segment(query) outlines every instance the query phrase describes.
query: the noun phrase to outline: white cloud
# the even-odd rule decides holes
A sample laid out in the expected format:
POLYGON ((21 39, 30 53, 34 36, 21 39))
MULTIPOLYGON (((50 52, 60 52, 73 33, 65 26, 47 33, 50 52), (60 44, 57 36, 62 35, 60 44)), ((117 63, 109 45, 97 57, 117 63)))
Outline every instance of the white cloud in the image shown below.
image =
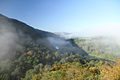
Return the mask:
POLYGON ((84 36, 110 36, 120 38, 120 23, 112 23, 108 24, 105 24, 94 27, 90 27, 85 29, 80 30, 79 34, 83 35, 84 36))

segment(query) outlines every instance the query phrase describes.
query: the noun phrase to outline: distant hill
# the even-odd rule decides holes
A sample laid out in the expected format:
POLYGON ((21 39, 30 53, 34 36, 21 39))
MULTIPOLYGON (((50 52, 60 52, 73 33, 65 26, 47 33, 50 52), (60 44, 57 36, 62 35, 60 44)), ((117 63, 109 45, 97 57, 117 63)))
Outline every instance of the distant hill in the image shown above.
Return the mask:
POLYGON ((61 32, 55 32, 55 34, 61 37, 63 37, 67 39, 74 38, 78 37, 78 35, 74 33, 61 32))

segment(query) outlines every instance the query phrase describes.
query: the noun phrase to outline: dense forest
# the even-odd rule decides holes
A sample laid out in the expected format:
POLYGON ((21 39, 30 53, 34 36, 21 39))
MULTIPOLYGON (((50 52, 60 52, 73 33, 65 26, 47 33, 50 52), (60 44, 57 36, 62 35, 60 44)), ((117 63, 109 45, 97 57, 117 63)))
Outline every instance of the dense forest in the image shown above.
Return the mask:
POLYGON ((1 37, 0 44, 0 80, 119 80, 120 78, 120 62, 118 54, 119 50, 119 49, 118 45, 114 45, 114 48, 109 45, 111 44, 104 44, 100 43, 101 39, 103 40, 103 37, 95 38, 82 38, 64 39, 64 38, 52 33, 35 29, 31 27, 24 23, 17 20, 8 18, 2 15, 0 15, 0 39, 1 37), (116 55, 113 54, 116 53, 116 55))

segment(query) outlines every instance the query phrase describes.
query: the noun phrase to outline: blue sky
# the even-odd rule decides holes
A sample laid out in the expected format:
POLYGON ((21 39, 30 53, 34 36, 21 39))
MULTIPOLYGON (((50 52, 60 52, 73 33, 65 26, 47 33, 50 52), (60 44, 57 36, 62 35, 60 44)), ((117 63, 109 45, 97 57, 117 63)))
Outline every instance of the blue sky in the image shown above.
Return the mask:
POLYGON ((32 27, 47 31, 54 32, 78 32, 82 30, 82 29, 86 29, 89 30, 89 28, 98 27, 96 26, 107 24, 116 23, 120 23, 120 0, 0 0, 0 13, 9 17, 17 19, 26 23, 29 25, 33 26, 32 27))

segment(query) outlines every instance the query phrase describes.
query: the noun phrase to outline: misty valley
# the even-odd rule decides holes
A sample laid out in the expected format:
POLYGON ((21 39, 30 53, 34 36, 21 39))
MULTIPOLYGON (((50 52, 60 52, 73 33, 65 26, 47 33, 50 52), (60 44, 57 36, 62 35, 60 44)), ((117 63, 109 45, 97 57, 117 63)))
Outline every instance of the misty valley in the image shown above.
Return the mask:
POLYGON ((22 22, 15 19, 9 18, 1 14, 0 15, 0 80, 120 80, 120 48, 119 41, 116 41, 116 39, 109 37, 102 36, 90 37, 73 37, 65 38, 70 34, 64 33, 59 33, 59 36, 57 33, 53 33, 36 29, 22 22))

